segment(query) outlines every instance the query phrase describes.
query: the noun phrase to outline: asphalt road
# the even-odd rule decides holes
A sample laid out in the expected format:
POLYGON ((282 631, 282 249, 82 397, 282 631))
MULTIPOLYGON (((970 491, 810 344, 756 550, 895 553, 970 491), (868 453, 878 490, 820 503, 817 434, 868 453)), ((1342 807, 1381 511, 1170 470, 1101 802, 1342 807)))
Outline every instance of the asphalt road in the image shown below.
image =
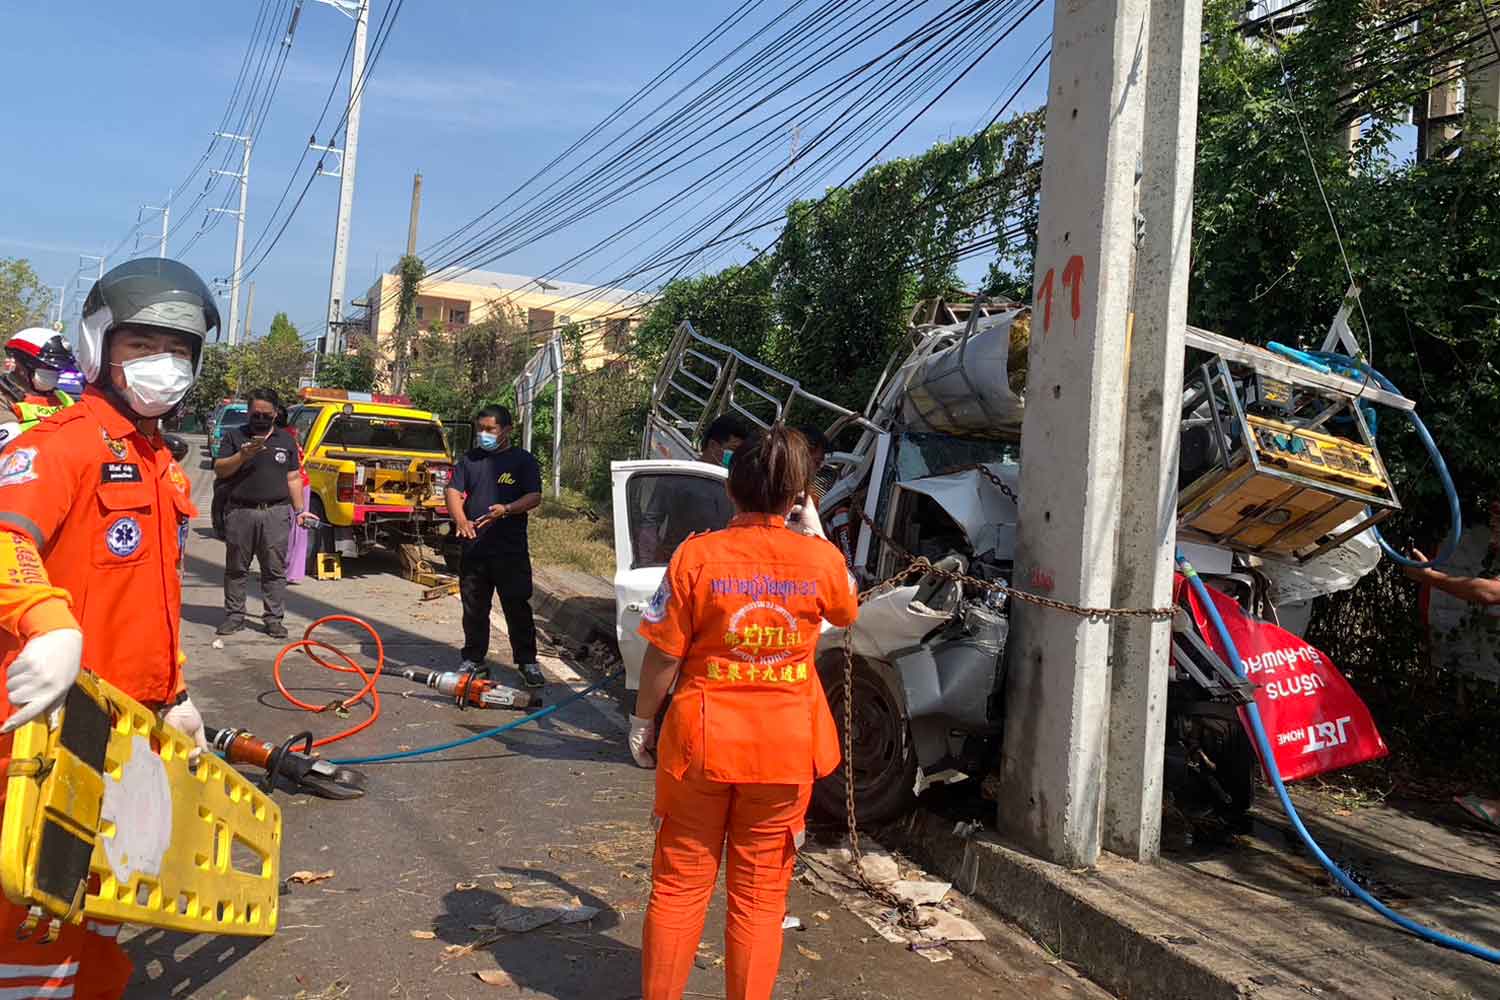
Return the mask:
MULTIPOLYGON (((350 1000, 527 996, 619 1000, 639 996, 641 926, 649 888, 651 775, 634 767, 625 749, 623 693, 616 686, 504 735, 438 756, 366 768, 368 795, 351 803, 278 795, 285 822, 282 876, 299 870, 334 873, 322 882, 289 885, 283 893, 280 929, 270 940, 190 937, 146 929, 125 932, 137 975, 129 996, 147 998, 350 1000), (456 958, 444 949, 474 942, 494 909, 516 893, 545 894, 555 890, 600 910, 592 921, 507 935, 456 958), (487 985, 475 973, 503 969, 515 985, 487 985)), ((1016 931, 969 908, 989 937, 985 943, 954 946, 955 959, 937 964, 878 937, 862 922, 807 886, 794 885, 788 907, 809 929, 788 932, 777 998, 1103 998, 1103 994, 1016 931)), ((222 548, 207 527, 209 471, 188 462, 203 515, 192 527, 185 565, 183 628, 191 691, 211 726, 240 726, 277 740, 304 727, 324 736, 363 718, 361 706, 348 721, 290 710, 272 682, 272 663, 281 645, 253 627, 212 648, 222 611, 222 548)), ((396 575, 394 559, 376 557, 347 564, 343 581, 308 581, 291 588, 287 624, 295 637, 311 619, 340 612, 367 619, 384 640, 387 670, 410 664, 449 668, 458 662, 459 606, 454 596, 423 604, 419 588, 396 575)), ((454 739, 515 718, 505 711, 464 711, 398 677, 381 680, 382 716, 370 729, 336 745, 329 756, 371 754, 454 739)), ((715 900, 688 997, 722 997, 723 896, 715 900)), ((318 702, 353 693, 354 678, 320 669, 295 655, 287 659, 287 682, 305 701, 318 702)), ((592 679, 600 667, 546 642, 542 653, 549 704, 592 679)), ((373 646, 344 631, 351 652, 373 665, 373 646)), ((503 631, 497 626, 491 660, 510 659, 503 631)), ((252 579, 251 612, 259 611, 259 590, 252 579)))

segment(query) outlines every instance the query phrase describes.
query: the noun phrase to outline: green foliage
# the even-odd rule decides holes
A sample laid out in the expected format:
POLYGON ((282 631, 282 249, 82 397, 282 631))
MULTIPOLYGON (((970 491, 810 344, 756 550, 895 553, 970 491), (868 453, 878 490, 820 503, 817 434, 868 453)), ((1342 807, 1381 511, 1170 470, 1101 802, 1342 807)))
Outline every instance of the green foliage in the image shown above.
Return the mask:
POLYGON ((350 391, 369 392, 374 389, 376 380, 375 363, 370 356, 359 352, 340 355, 325 355, 319 359, 316 379, 319 387, 344 389, 350 391))
POLYGON ((235 396, 235 391, 229 381, 232 353, 233 349, 225 344, 210 344, 204 348, 199 376, 185 403, 185 410, 197 416, 199 424, 205 426, 214 408, 223 400, 235 396))
MULTIPOLYGON (((1309 161, 1308 146, 1338 225, 1363 305, 1350 324, 1371 363, 1413 399, 1442 449, 1471 517, 1481 514, 1482 501, 1500 494, 1500 373, 1490 364, 1500 345, 1500 147, 1477 121, 1465 121, 1460 155, 1398 162, 1393 139, 1414 94, 1431 84, 1413 65, 1451 44, 1451 28, 1439 23, 1362 61, 1349 55, 1365 49, 1378 5, 1360 0, 1327 0, 1307 8, 1305 28, 1276 47, 1244 39, 1235 26, 1243 5, 1236 0, 1210 0, 1204 16, 1211 51, 1202 62, 1190 321, 1241 339, 1318 347, 1350 281, 1309 161), (1352 151, 1341 143, 1344 125, 1357 115, 1369 115, 1352 151)), ((1454 708, 1461 680, 1435 674, 1421 648, 1415 588, 1387 563, 1353 590, 1319 602, 1309 635, 1343 667, 1374 708, 1398 759, 1409 752, 1448 768, 1473 752, 1475 726, 1455 725, 1454 708)), ((1428 549, 1446 526, 1447 512, 1425 452, 1399 416, 1382 413, 1379 439, 1405 509, 1385 528, 1397 544, 1412 538, 1428 549)), ((1492 740, 1482 757, 1492 760, 1500 745, 1492 740)), ((1500 717, 1493 695, 1489 718, 1500 717)))
POLYGON ((417 406, 430 410, 445 420, 469 420, 477 409, 494 401, 514 406, 512 382, 531 353, 525 321, 518 309, 497 301, 481 321, 450 328, 436 321, 429 329, 415 332, 409 342, 408 376, 403 390, 417 406))
POLYGON ((266 336, 231 350, 227 381, 239 396, 260 387, 273 388, 285 402, 295 399, 301 378, 307 370, 311 352, 285 313, 277 313, 266 336))
POLYGON ((26 258, 0 258, 0 337, 7 337, 26 327, 46 325, 49 311, 53 303, 52 291, 42 283, 26 258))
POLYGON ((416 255, 404 255, 398 263, 397 271, 400 281, 397 306, 396 325, 392 335, 392 344, 394 371, 392 390, 399 393, 405 391, 412 345, 418 334, 415 323, 416 298, 422 281, 426 275, 425 264, 416 255))

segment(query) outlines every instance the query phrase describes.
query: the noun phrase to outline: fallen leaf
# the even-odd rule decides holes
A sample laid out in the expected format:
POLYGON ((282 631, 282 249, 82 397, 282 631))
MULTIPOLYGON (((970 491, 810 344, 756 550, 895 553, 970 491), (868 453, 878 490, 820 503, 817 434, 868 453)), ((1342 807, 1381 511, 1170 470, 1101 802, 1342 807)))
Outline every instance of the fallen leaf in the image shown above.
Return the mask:
POLYGON ((1333 814, 1337 816, 1344 817, 1353 815, 1352 810, 1345 808, 1335 809, 1333 814))
POLYGON ((820 921, 828 922, 831 918, 830 914, 824 911, 817 911, 813 913, 814 918, 820 921))
POLYGON ((494 970, 482 970, 475 972, 475 977, 487 985, 505 987, 513 987, 517 985, 514 979, 507 973, 502 970, 496 969, 494 970))
POLYGON ((463 892, 477 889, 479 885, 475 882, 467 881, 463 881, 455 884, 455 891, 463 892))
POLYGON ((815 961, 821 961, 822 957, 818 952, 800 944, 797 944, 797 951, 806 958, 815 961))
POLYGON ((312 884, 335 878, 335 871, 316 872, 305 870, 299 870, 290 875, 286 881, 295 884, 312 884))
POLYGON ((433 940, 436 936, 434 932, 426 930, 412 930, 410 933, 411 937, 421 940, 433 940))
POLYGON ((514 889, 514 883, 510 881, 495 881, 493 884, 494 888, 500 890, 509 890, 514 889))

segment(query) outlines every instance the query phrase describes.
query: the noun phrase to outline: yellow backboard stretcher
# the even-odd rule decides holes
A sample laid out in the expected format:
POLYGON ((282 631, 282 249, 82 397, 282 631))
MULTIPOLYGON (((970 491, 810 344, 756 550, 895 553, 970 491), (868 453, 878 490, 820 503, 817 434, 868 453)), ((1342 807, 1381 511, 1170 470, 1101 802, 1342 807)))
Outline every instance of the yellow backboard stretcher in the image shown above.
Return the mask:
POLYGON ((59 726, 39 719, 16 730, 0 832, 0 888, 15 905, 37 906, 57 920, 80 924, 85 918, 158 927, 189 933, 270 936, 277 926, 282 817, 278 806, 216 755, 205 753, 194 771, 188 765, 194 743, 181 732, 159 723, 152 712, 92 674, 84 673, 67 697, 59 726))

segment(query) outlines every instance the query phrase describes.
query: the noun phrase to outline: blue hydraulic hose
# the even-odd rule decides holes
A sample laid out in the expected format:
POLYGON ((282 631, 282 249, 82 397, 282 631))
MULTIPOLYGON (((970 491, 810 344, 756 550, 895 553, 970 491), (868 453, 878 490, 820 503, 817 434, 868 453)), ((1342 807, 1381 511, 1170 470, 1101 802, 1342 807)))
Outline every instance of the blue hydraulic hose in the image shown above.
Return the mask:
MULTIPOLYGON (((1351 879, 1318 845, 1300 819, 1282 779, 1256 704, 1252 700, 1244 709, 1267 773, 1287 816, 1299 838, 1323 868, 1350 894, 1383 917, 1419 938, 1494 963, 1500 963, 1500 951, 1468 942, 1422 925, 1392 910, 1351 879)), ((1179 552, 1177 563, 1202 604, 1238 676, 1246 680, 1247 673, 1236 647, 1205 585, 1189 562, 1179 552)))
MULTIPOLYGON (((1447 497, 1450 517, 1450 532, 1435 556, 1427 561, 1414 560, 1399 552, 1386 541, 1377 527, 1372 528, 1375 538, 1386 555, 1398 564, 1412 568, 1423 569, 1444 563, 1451 557, 1459 544, 1462 532, 1462 518, 1459 498, 1447 466, 1428 429, 1414 411, 1408 411, 1407 415, 1433 462, 1447 497)), ((1307 352, 1311 359, 1360 372, 1377 383, 1383 390, 1400 395, 1400 391, 1383 375, 1362 361, 1332 352, 1307 352)))
POLYGON ((330 762, 338 765, 375 764, 392 762, 441 752, 495 737, 529 723, 546 717, 602 688, 618 675, 612 673, 556 703, 494 728, 453 741, 409 750, 369 756, 334 759, 330 762))

